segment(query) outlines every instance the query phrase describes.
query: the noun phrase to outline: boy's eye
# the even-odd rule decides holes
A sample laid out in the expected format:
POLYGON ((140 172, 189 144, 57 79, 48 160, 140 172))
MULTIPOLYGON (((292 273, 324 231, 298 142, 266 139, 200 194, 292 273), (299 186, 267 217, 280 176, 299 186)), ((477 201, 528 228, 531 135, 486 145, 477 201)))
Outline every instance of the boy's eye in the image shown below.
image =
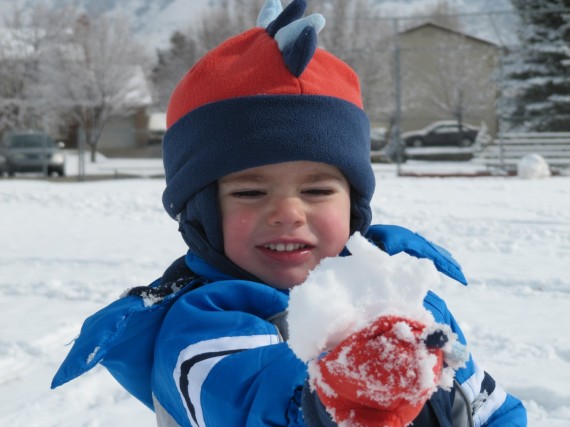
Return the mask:
POLYGON ((255 198, 263 196, 265 194, 263 191, 259 190, 242 190, 238 191, 235 191, 231 193, 232 196, 238 198, 255 198))
POLYGON ((308 189, 303 191, 303 193, 312 196, 325 196, 332 195, 335 191, 331 189, 319 188, 315 188, 313 189, 308 189))

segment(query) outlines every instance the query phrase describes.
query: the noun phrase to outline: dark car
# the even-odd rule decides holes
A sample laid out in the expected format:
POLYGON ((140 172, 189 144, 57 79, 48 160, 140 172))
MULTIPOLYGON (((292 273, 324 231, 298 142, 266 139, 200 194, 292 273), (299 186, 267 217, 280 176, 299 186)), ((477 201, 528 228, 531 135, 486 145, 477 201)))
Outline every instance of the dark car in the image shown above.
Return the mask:
POLYGON ((405 147, 401 144, 396 144, 393 139, 388 137, 386 129, 381 127, 371 128, 370 136, 371 144, 371 161, 374 163, 402 163, 406 162, 407 158, 405 147))
POLYGON ((65 173, 65 155, 63 151, 63 143, 56 143, 47 133, 32 131, 24 131, 20 132, 9 132, 5 133, 0 144, 0 173, 5 173, 12 176, 16 173, 23 172, 39 172, 51 175, 55 173, 62 177, 65 173))
POLYGON ((461 127, 457 121, 439 121, 431 124, 420 130, 407 132, 402 135, 402 139, 407 147, 416 147, 447 146, 468 147, 472 145, 475 140, 479 130, 477 127, 467 124, 462 124, 461 127))
POLYGON ((370 130, 371 151, 377 151, 382 149, 387 143, 386 133, 386 129, 382 127, 375 127, 370 130))

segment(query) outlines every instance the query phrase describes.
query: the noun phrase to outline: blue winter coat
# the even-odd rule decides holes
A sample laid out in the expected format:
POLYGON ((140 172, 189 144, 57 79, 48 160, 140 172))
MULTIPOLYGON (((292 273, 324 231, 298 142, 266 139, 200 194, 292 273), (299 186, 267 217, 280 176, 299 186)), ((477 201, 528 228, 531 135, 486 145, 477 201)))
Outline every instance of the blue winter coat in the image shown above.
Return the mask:
MULTIPOLYGON (((132 289, 124 296, 87 319, 72 349, 53 380, 52 387, 56 387, 75 378, 100 363, 132 394, 156 413, 160 426, 334 426, 318 399, 306 386, 307 375, 306 367, 292 352, 283 339, 287 329, 282 326, 288 302, 288 293, 260 283, 238 280, 224 275, 190 253, 170 267, 163 277, 146 287, 132 289)), ((471 358, 466 366, 456 372, 456 387, 450 392, 438 391, 423 409, 413 426, 526 426, 526 412, 520 401, 505 392, 471 358)), ((403 228, 394 226, 372 226, 367 237, 391 255, 403 251, 413 256, 431 259, 438 270, 465 284, 465 279, 458 265, 446 251, 421 237, 403 228)), ((441 298, 430 292, 424 300, 425 307, 432 312, 437 322, 448 324, 465 344, 464 336, 441 298)))

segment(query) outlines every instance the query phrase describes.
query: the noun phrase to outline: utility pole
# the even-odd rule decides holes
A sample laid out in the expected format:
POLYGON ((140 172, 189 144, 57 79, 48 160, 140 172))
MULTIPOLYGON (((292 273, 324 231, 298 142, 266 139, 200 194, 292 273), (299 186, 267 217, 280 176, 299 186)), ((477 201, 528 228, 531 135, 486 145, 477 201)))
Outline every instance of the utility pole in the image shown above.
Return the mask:
POLYGON ((397 176, 401 176, 401 165, 402 161, 401 156, 401 83, 401 54, 399 42, 399 19, 394 17, 393 22, 394 46, 394 77, 395 89, 394 93, 395 99, 395 112, 392 137, 393 135, 393 143, 395 143, 396 150, 397 172, 397 176))
POLYGON ((500 166, 502 170, 506 170, 504 162, 504 138, 503 140, 504 126, 503 122, 504 106, 505 101, 504 98, 504 60, 505 50, 502 45, 499 50, 499 86, 500 90, 498 106, 498 113, 497 134, 498 132, 500 150, 499 151, 500 166))
POLYGON ((504 110, 505 96, 504 89, 505 82, 504 81, 504 64, 506 48, 492 13, 488 13, 488 17, 496 36, 500 43, 499 54, 499 85, 498 83, 499 91, 497 106, 497 113, 498 117, 497 124, 497 134, 499 142, 499 152, 500 168, 505 171, 504 158, 504 142, 503 138, 504 128, 503 118, 504 110))
POLYGON ((78 134, 78 181, 84 181, 85 179, 85 133, 80 131, 78 134))

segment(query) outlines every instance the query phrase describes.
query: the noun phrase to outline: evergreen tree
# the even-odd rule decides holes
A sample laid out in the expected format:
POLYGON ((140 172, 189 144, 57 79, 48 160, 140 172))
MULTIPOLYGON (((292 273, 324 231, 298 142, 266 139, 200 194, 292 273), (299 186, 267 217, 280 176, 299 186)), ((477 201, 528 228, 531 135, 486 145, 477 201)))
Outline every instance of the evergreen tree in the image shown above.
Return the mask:
POLYGON ((511 0, 520 19, 519 35, 521 43, 519 47, 511 50, 505 58, 503 96, 505 101, 503 115, 508 129, 516 131, 570 131, 570 0, 511 0))

